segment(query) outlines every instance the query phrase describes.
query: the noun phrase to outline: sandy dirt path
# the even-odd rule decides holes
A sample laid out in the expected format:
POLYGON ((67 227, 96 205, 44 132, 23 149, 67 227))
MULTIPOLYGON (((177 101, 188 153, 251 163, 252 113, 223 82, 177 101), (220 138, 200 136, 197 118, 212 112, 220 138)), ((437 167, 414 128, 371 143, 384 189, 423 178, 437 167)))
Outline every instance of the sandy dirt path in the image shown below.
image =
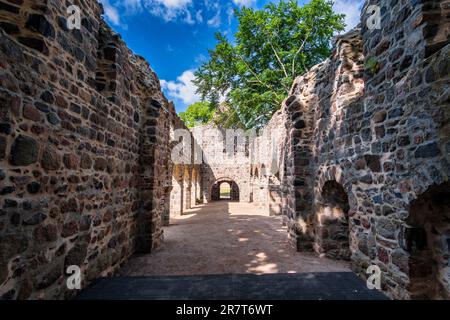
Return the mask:
POLYGON ((347 262, 321 258, 312 253, 298 253, 288 245, 286 228, 282 226, 281 217, 272 217, 265 214, 251 204, 220 201, 198 206, 188 211, 183 216, 171 218, 171 225, 164 228, 164 243, 158 251, 148 255, 134 256, 121 272, 122 275, 131 276, 166 275, 236 274, 251 273, 255 274, 280 273, 327 272, 350 271, 347 262))

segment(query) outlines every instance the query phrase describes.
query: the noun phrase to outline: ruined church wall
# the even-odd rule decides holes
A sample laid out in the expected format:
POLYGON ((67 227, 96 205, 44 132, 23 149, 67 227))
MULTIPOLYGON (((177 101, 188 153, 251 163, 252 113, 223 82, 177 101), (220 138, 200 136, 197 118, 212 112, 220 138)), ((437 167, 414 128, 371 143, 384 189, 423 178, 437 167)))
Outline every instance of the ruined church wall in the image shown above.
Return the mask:
MULTIPOLYGON (((377 62, 377 69, 365 71, 365 112, 370 116, 371 142, 370 147, 373 154, 380 156, 380 173, 373 176, 373 184, 365 190, 358 203, 360 211, 365 211, 370 224, 363 233, 361 226, 357 231, 367 235, 367 242, 363 236, 357 247, 369 249, 365 257, 358 254, 357 264, 362 266, 367 257, 380 266, 385 275, 382 285, 395 298, 410 298, 413 274, 423 273, 422 267, 410 258, 411 253, 407 247, 408 220, 412 202, 430 187, 442 185, 450 177, 450 107, 449 103, 450 63, 449 57, 450 49, 450 9, 447 1, 409 2, 373 1, 367 3, 363 10, 363 17, 369 4, 381 5, 382 11, 381 30, 362 29, 365 59, 377 62)), ((447 234, 447 241, 444 237, 439 240, 446 249, 446 256, 435 256, 436 266, 440 270, 437 279, 449 294, 450 290, 450 269, 448 257, 448 223, 447 230, 438 230, 447 234)), ((444 220, 448 213, 441 211, 440 215, 444 220)))
POLYGON ((189 155, 179 161, 170 159, 168 172, 173 174, 168 180, 168 189, 170 201, 169 212, 167 212, 167 217, 165 225, 169 225, 169 216, 174 217, 182 215, 185 211, 191 208, 201 201, 201 177, 200 179, 201 164, 198 160, 194 161, 196 159, 195 150, 198 150, 199 146, 193 135, 183 122, 175 113, 171 122, 170 150, 176 155, 175 147, 178 145, 183 147, 183 153, 189 150, 189 155), (176 135, 177 130, 182 134, 176 135), (184 142, 189 142, 185 146, 184 142))
MULTIPOLYGON (((299 250, 312 250, 315 242, 316 221, 314 211, 315 187, 320 178, 321 165, 327 166, 327 162, 332 162, 339 158, 345 158, 349 151, 348 144, 352 142, 353 136, 361 129, 349 122, 349 118, 359 113, 362 108, 362 97, 364 86, 362 78, 362 67, 363 63, 361 38, 357 29, 347 34, 339 37, 335 40, 332 56, 321 64, 315 66, 304 75, 296 79, 291 90, 291 94, 284 103, 283 112, 287 113, 286 122, 285 173, 282 177, 282 186, 285 217, 291 242, 299 250), (335 141, 340 145, 336 147, 335 141)), ((356 116, 354 122, 360 120, 356 116)))
POLYGON ((212 187, 219 181, 235 181, 239 189, 240 201, 252 203, 263 211, 271 215, 281 215, 282 209, 281 184, 280 178, 284 169, 285 113, 280 110, 275 113, 267 125, 258 131, 246 131, 220 128, 213 124, 195 127, 191 129, 196 144, 201 155, 201 197, 204 203, 214 200, 211 195, 212 187), (226 149, 230 142, 231 150, 226 149))
POLYGON ((251 185, 252 201, 254 205, 270 215, 282 215, 281 179, 279 178, 283 176, 284 165, 285 139, 285 120, 286 113, 279 109, 272 117, 268 124, 261 129, 257 137, 252 141, 250 149, 251 165, 251 185))
MULTIPOLYGON (((379 266, 382 272, 382 289, 394 298, 411 298, 411 274, 419 272, 425 266, 415 265, 405 247, 405 233, 409 227, 407 223, 411 202, 430 187, 447 182, 450 171, 449 160, 449 78, 448 9, 442 1, 419 3, 400 1, 366 1, 362 14, 362 30, 352 32, 337 38, 332 56, 295 81, 290 96, 285 102, 282 110, 287 113, 286 130, 286 171, 282 178, 283 210, 293 245, 300 250, 314 250, 319 253, 338 258, 338 242, 329 241, 320 226, 324 186, 329 181, 335 181, 342 186, 348 197, 349 246, 353 269, 366 278, 366 268, 373 264, 379 266), (366 24, 368 5, 381 6, 381 30, 368 30, 366 24)), ((439 282, 449 290, 448 260, 437 258, 440 262, 439 282)), ((445 246, 445 239, 440 239, 445 246)))
POLYGON ((46 298, 60 298, 73 296, 74 291, 67 291, 65 270, 68 265, 81 266, 83 288, 94 278, 110 275, 118 269, 133 252, 149 252, 158 246, 162 239, 162 214, 168 207, 166 180, 170 173, 170 123, 176 114, 161 92, 158 79, 144 59, 133 54, 124 43, 103 21, 101 6, 95 1, 73 1, 81 8, 82 30, 68 30, 66 26, 66 7, 59 1, 24 1, 3 1, 0 13, 0 227, 0 296, 7 299, 46 298))
MULTIPOLYGON (((211 125, 200 126, 192 128, 192 133, 202 155, 202 162, 200 167, 201 175, 201 200, 205 203, 212 201, 211 196, 211 192, 213 187, 216 182, 225 181, 233 181, 238 185, 239 191, 239 201, 244 202, 251 202, 251 189, 250 185, 251 177, 249 150, 244 135, 239 135, 239 141, 234 149, 227 153, 227 141, 226 130, 217 127, 211 124, 211 125)), ((229 138, 234 140, 234 136, 229 138)))

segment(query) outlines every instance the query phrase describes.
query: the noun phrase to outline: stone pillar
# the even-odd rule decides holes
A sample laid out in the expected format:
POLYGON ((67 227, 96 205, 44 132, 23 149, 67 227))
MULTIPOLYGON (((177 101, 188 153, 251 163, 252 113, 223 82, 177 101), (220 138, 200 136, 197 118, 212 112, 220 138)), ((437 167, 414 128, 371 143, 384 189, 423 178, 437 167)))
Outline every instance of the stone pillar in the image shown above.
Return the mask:
POLYGON ((285 181, 286 184, 285 189, 287 222, 289 238, 292 245, 300 251, 308 250, 312 250, 314 238, 313 227, 313 180, 311 167, 312 165, 312 144, 313 122, 310 107, 299 102, 296 90, 304 79, 301 79, 299 85, 294 86, 292 94, 285 102, 288 119, 286 124, 287 132, 286 141, 287 159, 286 163, 287 167, 285 181))
POLYGON ((185 167, 183 173, 183 184, 184 188, 183 199, 183 210, 187 210, 191 208, 191 195, 192 181, 191 183, 192 177, 192 169, 190 165, 185 165, 185 167))
POLYGON ((136 253, 147 253, 158 247, 162 240, 163 235, 161 217, 160 197, 165 196, 163 190, 159 190, 155 180, 159 177, 155 174, 158 173, 158 161, 162 155, 157 151, 158 141, 161 137, 157 135, 162 133, 158 128, 158 121, 162 111, 162 106, 157 100, 150 100, 145 109, 147 113, 142 125, 142 132, 140 146, 139 173, 140 171, 139 188, 140 207, 137 219, 136 253))

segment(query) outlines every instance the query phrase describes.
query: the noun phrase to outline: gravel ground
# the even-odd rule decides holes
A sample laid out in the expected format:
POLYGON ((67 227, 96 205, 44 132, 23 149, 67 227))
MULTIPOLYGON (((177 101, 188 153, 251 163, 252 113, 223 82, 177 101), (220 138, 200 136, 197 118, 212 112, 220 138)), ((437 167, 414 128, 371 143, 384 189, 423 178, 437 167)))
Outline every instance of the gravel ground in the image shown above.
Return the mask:
POLYGON ((161 249, 151 254, 134 256, 122 271, 122 275, 131 276, 170 275, 234 274, 250 273, 255 274, 280 273, 331 272, 350 271, 348 263, 343 261, 336 261, 319 257, 312 253, 298 253, 288 245, 286 228, 282 226, 281 217, 271 217, 257 209, 251 204, 220 201, 199 206, 187 211, 185 215, 171 219, 171 225, 164 228, 164 242, 161 249))

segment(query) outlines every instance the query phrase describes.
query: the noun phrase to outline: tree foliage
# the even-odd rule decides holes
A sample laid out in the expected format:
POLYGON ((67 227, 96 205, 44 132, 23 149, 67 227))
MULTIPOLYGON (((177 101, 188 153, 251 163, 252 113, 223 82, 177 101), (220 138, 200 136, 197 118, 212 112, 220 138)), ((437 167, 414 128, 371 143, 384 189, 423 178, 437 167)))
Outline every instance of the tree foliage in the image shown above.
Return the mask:
POLYGON ((282 1, 275 3, 270 3, 261 10, 248 8, 236 9, 235 14, 238 21, 238 29, 234 37, 234 42, 230 42, 222 33, 216 34, 217 43, 214 49, 209 51, 209 60, 202 65, 195 74, 196 78, 194 81, 202 98, 210 102, 212 107, 216 108, 220 99, 224 99, 229 106, 226 117, 228 125, 249 128, 262 126, 270 119, 288 93, 294 79, 330 55, 331 39, 336 32, 344 30, 344 16, 333 12, 331 0, 312 0, 304 6, 299 6, 296 0, 282 1))
POLYGON ((209 102, 203 101, 205 102, 199 102, 192 104, 187 108, 185 112, 181 112, 179 115, 180 117, 186 125, 186 126, 190 128, 196 126, 206 124, 211 120, 214 114, 215 110, 211 107, 209 102))

